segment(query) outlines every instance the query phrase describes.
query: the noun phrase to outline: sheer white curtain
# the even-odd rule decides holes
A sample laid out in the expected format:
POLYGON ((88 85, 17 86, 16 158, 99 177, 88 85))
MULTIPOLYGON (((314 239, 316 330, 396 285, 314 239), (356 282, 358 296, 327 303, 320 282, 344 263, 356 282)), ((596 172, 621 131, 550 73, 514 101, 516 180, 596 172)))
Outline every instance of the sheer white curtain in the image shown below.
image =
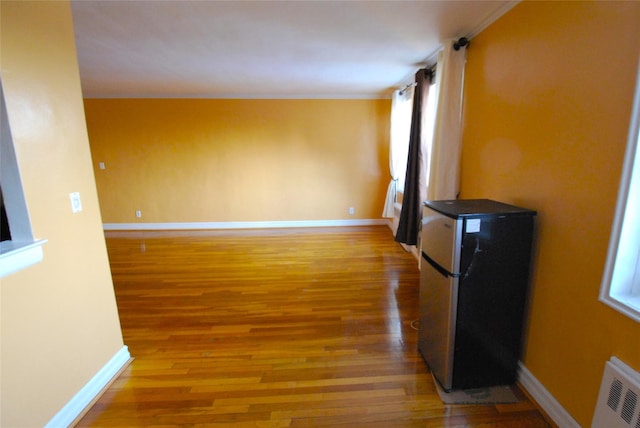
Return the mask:
POLYGON ((429 165, 429 176, 427 190, 427 199, 456 199, 459 192, 459 176, 461 149, 461 125, 464 72, 466 57, 466 48, 462 47, 457 51, 453 48, 454 41, 449 41, 438 55, 436 74, 436 83, 438 87, 433 142, 431 149, 429 165))
POLYGON ((394 91, 392 99, 389 154, 389 166, 391 179, 389 184, 383 212, 383 217, 390 218, 394 216, 394 204, 397 199, 397 192, 403 190, 404 186, 411 120, 412 103, 414 90, 413 86, 410 86, 405 89, 394 91))

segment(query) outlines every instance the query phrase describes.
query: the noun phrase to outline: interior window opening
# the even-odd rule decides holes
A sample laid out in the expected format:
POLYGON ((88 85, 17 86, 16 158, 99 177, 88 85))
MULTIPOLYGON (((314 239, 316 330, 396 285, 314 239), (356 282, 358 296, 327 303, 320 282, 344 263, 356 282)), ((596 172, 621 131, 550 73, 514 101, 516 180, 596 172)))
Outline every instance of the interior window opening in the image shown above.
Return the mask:
POLYGON ((33 233, 17 161, 2 85, 0 80, 0 101, 1 105, 0 118, 0 184, 1 205, 0 234, 0 277, 4 277, 39 262, 43 259, 42 245, 47 241, 34 239, 33 233))
POLYGON ((634 103, 621 182, 605 271, 601 287, 600 296, 601 301, 640 323, 640 225, 638 221, 640 217, 640 157, 638 153, 638 147, 640 143, 640 66, 639 66, 634 103))

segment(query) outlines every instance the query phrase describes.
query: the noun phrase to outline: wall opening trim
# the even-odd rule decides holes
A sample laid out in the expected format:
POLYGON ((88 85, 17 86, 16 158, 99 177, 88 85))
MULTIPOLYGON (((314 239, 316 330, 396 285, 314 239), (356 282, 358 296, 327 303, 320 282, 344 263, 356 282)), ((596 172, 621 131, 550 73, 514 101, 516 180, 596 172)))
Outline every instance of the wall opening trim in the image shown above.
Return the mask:
POLYGON ((638 219, 640 215, 640 156, 637 149, 640 144, 640 65, 639 63, 634 102, 620 187, 605 269, 601 285, 599 300, 634 320, 640 323, 640 223, 638 219))

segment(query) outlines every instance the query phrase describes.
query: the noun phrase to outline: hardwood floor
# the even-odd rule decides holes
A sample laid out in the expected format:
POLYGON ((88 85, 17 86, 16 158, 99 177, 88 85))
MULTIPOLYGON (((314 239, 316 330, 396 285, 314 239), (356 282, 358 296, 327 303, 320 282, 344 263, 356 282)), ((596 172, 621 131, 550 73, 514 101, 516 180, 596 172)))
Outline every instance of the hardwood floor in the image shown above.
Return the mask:
POLYGON ((418 272, 416 260, 395 243, 387 226, 369 227, 238 231, 140 232, 107 232, 107 242, 123 334, 134 360, 76 426, 229 427, 472 427, 549 427, 535 407, 518 391, 521 401, 513 405, 443 405, 436 392, 427 367, 417 350, 417 334, 411 323, 417 318, 418 272))

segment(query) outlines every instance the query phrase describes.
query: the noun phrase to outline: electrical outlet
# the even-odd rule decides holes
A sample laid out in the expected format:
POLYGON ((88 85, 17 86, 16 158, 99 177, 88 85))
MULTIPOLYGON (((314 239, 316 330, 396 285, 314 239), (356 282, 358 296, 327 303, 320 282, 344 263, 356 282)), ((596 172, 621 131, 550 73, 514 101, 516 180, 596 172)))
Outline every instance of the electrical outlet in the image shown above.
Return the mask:
POLYGON ((354 207, 350 207, 349 209, 349 213, 350 215, 354 215, 355 211, 354 207))
POLYGON ((142 216, 141 212, 140 210, 136 210, 135 215, 137 218, 141 218, 142 216))

